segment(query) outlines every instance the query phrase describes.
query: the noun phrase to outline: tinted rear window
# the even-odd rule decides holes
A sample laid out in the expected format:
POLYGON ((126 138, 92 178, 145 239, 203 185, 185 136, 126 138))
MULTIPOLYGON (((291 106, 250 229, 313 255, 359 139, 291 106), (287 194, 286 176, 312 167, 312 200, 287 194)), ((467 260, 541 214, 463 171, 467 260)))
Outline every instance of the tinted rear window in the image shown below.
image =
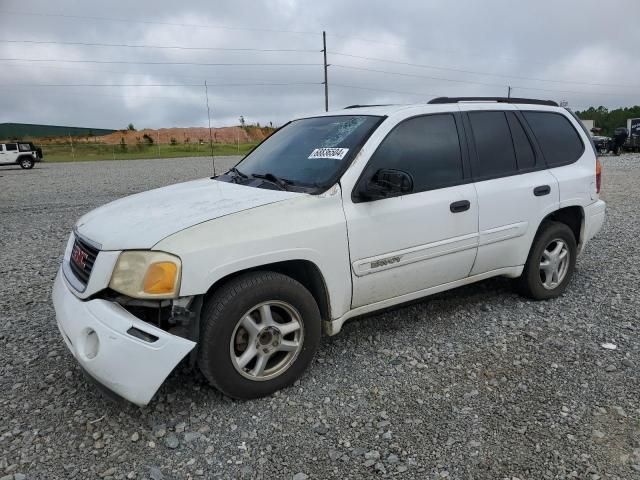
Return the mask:
POLYGON ((557 113, 549 112, 522 112, 526 120, 534 134, 545 158, 547 165, 551 167, 569 164, 578 160, 584 151, 584 145, 576 130, 565 116, 557 113))
POLYGON ((524 170, 534 168, 535 164, 535 154, 532 145, 519 120, 513 112, 507 112, 507 117, 513 140, 519 170, 524 170))
POLYGON ((472 158, 472 169, 474 177, 479 179, 512 175, 517 172, 517 167, 515 154, 509 126, 504 111, 481 111, 468 113, 472 128, 477 154, 477 159, 472 158))

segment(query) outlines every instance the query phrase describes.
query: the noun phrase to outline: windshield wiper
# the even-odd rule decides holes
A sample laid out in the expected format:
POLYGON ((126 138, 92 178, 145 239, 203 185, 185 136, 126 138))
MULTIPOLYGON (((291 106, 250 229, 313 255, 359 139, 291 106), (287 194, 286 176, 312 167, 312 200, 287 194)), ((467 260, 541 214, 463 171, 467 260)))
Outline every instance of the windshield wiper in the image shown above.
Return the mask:
POLYGON ((266 180, 271 183, 276 185, 283 190, 289 190, 289 185, 291 185, 295 182, 284 178, 278 177, 272 173, 258 174, 254 174, 250 175, 254 178, 257 178, 266 180))
POLYGON ((239 170, 235 167, 233 167, 226 173, 234 173, 236 177, 247 179, 249 178, 248 175, 247 175, 239 170))

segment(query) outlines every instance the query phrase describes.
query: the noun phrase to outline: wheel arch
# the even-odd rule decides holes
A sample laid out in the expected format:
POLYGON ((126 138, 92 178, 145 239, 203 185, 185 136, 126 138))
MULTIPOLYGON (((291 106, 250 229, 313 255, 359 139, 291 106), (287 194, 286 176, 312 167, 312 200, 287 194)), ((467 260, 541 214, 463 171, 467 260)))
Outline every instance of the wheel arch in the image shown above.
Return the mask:
POLYGON ((582 247, 585 227, 585 215, 584 208, 578 205, 574 205, 561 208, 550 213, 541 220, 536 236, 539 233, 545 221, 554 221, 563 223, 569 227, 573 233, 578 247, 578 252, 580 252, 582 247))
POLYGON ((312 295, 318 305, 322 320, 329 320, 331 317, 331 306, 329 294, 323 274, 317 265, 310 260, 296 259, 274 262, 252 267, 236 271, 218 279, 209 288, 205 294, 205 297, 210 296, 224 284, 239 275, 251 272, 264 271, 274 271, 290 277, 302 284, 312 295))

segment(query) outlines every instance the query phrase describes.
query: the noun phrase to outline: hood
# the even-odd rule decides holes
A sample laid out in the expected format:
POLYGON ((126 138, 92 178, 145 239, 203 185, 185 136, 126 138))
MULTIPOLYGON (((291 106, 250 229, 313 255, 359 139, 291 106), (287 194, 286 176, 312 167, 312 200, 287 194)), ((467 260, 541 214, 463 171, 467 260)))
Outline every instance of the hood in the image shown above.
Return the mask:
POLYGON ((133 195, 111 202, 84 215, 77 223, 75 229, 82 236, 100 245, 103 250, 148 249, 168 236, 197 224, 242 211, 300 196, 305 194, 251 187, 218 181, 207 178, 169 186, 133 195))

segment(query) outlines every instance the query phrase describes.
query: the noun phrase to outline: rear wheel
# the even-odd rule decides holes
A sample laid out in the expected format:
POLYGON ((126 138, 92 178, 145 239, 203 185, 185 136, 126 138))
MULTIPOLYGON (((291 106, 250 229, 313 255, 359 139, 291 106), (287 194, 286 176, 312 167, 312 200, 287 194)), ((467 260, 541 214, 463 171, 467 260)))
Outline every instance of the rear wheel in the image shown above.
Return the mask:
POLYGON ((554 298, 560 295, 565 291, 574 271, 577 254, 576 240, 572 231, 567 225, 559 222, 544 222, 534 241, 522 275, 519 280, 520 292, 533 299, 540 300, 554 298))
POLYGON ((303 285, 289 277, 275 272, 252 272, 238 276, 225 284, 205 305, 202 315, 202 328, 199 347, 199 367, 211 384, 230 397, 241 399, 256 398, 270 394, 294 382, 308 367, 319 344, 321 328, 319 309, 312 295, 303 285))
POLYGON ((22 169, 32 169, 35 163, 33 159, 25 156, 19 159, 19 163, 22 169))

